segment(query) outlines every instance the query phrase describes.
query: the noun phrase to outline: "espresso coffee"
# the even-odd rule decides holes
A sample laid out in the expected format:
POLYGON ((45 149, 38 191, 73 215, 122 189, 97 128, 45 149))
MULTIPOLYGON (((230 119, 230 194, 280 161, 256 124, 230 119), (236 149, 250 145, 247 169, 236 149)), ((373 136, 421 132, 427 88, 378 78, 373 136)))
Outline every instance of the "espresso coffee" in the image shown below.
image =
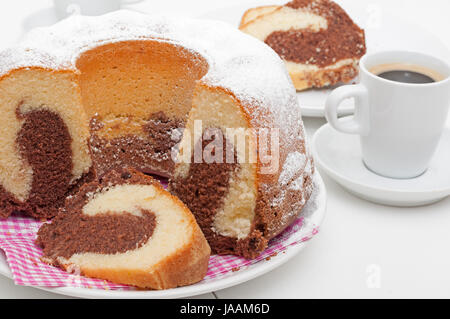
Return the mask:
POLYGON ((444 76, 433 70, 422 66, 410 64, 402 63, 392 63, 388 64, 381 64, 370 68, 370 72, 384 79, 393 81, 398 82, 414 84, 423 84, 432 83, 444 80, 444 76))

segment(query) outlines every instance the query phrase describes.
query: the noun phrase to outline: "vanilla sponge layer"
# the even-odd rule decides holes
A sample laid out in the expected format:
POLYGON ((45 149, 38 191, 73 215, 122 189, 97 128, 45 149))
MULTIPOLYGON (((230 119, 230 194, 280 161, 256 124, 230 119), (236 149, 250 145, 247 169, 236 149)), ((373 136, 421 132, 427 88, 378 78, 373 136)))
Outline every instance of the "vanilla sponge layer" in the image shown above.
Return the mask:
POLYGON ((29 196, 33 179, 33 169, 21 155, 16 140, 24 121, 21 115, 36 110, 47 110, 56 113, 65 123, 72 139, 71 143, 72 155, 72 181, 76 180, 89 170, 91 163, 87 142, 89 134, 86 118, 82 109, 80 92, 76 82, 76 76, 71 72, 54 72, 50 70, 35 68, 37 69, 23 69, 17 70, 0 81, 0 111, 2 118, 2 123, 0 127, 0 184, 9 192, 21 201, 25 201, 29 196))
POLYGON ((251 161, 256 159, 256 137, 248 133, 250 126, 237 101, 224 91, 210 89, 205 86, 201 86, 195 90, 193 105, 180 146, 180 153, 175 171, 175 178, 187 178, 189 171, 190 163, 194 149, 194 145, 197 145, 205 129, 210 128, 220 129, 223 135, 232 146, 236 154, 239 167, 238 171, 230 177, 229 187, 222 206, 216 212, 211 230, 223 236, 241 239, 249 236, 254 219, 257 195, 256 178, 256 163, 251 161))
POLYGON ((352 66, 357 67, 358 61, 360 60, 356 59, 344 59, 342 60, 336 62, 336 63, 329 65, 325 67, 320 67, 316 66, 318 65, 297 63, 289 61, 284 61, 289 72, 296 73, 309 72, 313 73, 314 72, 325 70, 330 71, 336 70, 345 66, 352 66))
POLYGON ((272 33, 278 31, 283 31, 307 29, 316 32, 322 29, 328 29, 328 21, 323 17, 301 9, 295 9, 288 7, 281 7, 267 14, 260 15, 258 19, 251 21, 240 28, 243 32, 248 33, 260 40, 263 41, 272 33))

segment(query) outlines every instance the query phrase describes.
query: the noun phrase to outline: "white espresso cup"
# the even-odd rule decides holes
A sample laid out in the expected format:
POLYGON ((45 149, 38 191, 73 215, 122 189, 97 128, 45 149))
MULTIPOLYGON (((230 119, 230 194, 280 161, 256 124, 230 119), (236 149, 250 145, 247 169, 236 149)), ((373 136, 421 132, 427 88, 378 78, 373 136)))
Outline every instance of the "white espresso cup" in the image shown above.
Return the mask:
POLYGON ((93 16, 99 15, 114 11, 119 10, 122 4, 132 4, 137 3, 143 0, 54 0, 54 5, 56 12, 57 16, 61 19, 73 14, 80 14, 84 15, 93 16))
POLYGON ((326 102, 326 117, 331 126, 341 132, 360 135, 363 161, 370 170, 382 176, 404 179, 417 177, 425 172, 436 149, 444 128, 450 105, 450 67, 446 62, 426 54, 404 51, 388 51, 365 55, 360 62, 360 84, 339 87, 331 93, 326 102), (434 72, 436 82, 423 84, 415 84, 392 81, 376 75, 373 69, 383 65, 400 65, 398 64, 417 66, 418 68, 434 72), (337 113, 338 106, 345 98, 355 98, 355 116, 339 119, 337 113))

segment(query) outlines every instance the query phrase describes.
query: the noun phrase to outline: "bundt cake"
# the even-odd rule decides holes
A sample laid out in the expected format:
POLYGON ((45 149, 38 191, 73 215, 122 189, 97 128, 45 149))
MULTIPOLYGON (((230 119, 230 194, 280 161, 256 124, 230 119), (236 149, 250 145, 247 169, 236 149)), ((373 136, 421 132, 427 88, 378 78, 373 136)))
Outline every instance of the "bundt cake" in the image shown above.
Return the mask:
POLYGON ((151 177, 127 168, 120 171, 111 171, 103 176, 99 182, 92 182, 84 185, 77 194, 68 198, 60 213, 51 223, 42 225, 38 233, 37 244, 43 248, 44 261, 70 271, 78 270, 81 275, 108 280, 118 283, 153 289, 167 289, 192 284, 202 280, 207 271, 210 253, 210 248, 193 215, 181 201, 164 190, 160 184, 151 177))
POLYGON ((358 27, 340 6, 330 0, 294 0, 283 6, 266 6, 249 9, 244 15, 241 21, 240 30, 253 36, 264 42, 277 52, 284 61, 297 90, 303 90, 308 88, 328 86, 343 82, 350 82, 358 73, 359 60, 366 52, 364 31, 358 27))
POLYGON ((223 23, 203 20, 188 20, 146 15, 128 11, 119 11, 99 17, 73 16, 51 27, 34 30, 16 47, 0 53, 0 110, 6 117, 1 127, 0 163, 1 213, 5 218, 14 210, 21 210, 35 217, 50 217, 55 215, 67 196, 74 193, 84 182, 103 177, 108 171, 128 166, 145 173, 155 173, 170 178, 170 192, 177 196, 191 209, 215 253, 232 253, 251 258, 259 254, 267 245, 268 240, 278 234, 296 218, 312 192, 311 179, 314 169, 305 141, 303 125, 294 87, 280 57, 263 43, 223 23), (220 151, 227 150, 226 163, 220 151))

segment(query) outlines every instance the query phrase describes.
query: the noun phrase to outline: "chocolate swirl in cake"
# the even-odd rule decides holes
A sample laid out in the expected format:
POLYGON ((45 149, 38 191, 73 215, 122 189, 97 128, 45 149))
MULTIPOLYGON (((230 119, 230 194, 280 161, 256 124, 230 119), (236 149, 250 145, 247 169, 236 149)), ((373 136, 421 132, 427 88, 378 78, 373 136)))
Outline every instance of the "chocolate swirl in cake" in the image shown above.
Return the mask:
POLYGON ((316 31, 306 29, 302 30, 276 31, 271 34, 265 39, 265 43, 277 52, 283 59, 297 63, 316 65, 322 67, 328 66, 333 64, 340 60, 347 59, 359 58, 365 54, 366 50, 365 46, 364 33, 351 19, 345 11, 333 2, 326 0, 294 0, 285 6, 295 9, 305 8, 314 13, 325 18, 328 24, 327 28, 316 31))
POLYGON ((151 237, 156 225, 156 219, 153 212, 146 210, 140 210, 142 216, 137 216, 126 212, 118 213, 112 212, 94 216, 85 216, 82 212, 78 211, 63 212, 59 217, 55 218, 51 224, 46 224, 39 229, 37 244, 43 248, 45 258, 49 258, 53 260, 59 257, 69 258, 75 254, 80 253, 92 253, 109 254, 122 253, 139 248, 145 244, 151 237))

